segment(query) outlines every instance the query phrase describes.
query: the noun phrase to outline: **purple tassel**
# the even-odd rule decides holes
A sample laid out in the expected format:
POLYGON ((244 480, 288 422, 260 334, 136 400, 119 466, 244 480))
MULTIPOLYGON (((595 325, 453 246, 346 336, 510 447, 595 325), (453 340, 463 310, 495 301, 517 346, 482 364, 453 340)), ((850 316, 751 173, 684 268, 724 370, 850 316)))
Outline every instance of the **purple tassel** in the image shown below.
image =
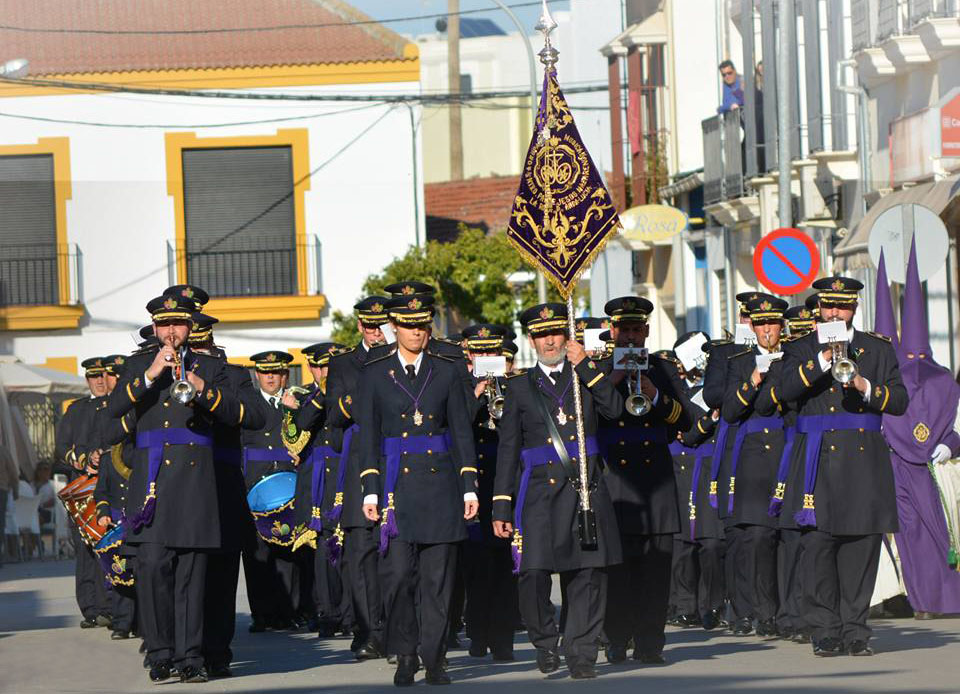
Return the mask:
POLYGON ((513 564, 513 574, 516 575, 520 573, 520 569, 522 558, 522 551, 518 545, 517 546, 516 540, 511 545, 511 553, 513 564))
POLYGON ((338 564, 342 556, 342 543, 338 528, 326 541, 327 555, 332 566, 336 567, 338 564))
POLYGON ((329 512, 324 515, 327 520, 334 524, 337 524, 342 514, 343 507, 341 502, 340 504, 335 504, 329 512))
POLYGON ((773 496, 772 496, 769 503, 768 510, 768 516, 775 519, 781 515, 783 504, 783 499, 773 496))
POLYGON ((307 523, 308 528, 318 533, 322 532, 323 525, 320 512, 318 508, 314 506, 313 508, 311 517, 307 523))
POLYGON ((712 508, 716 509, 718 508, 718 504, 717 481, 711 481, 709 490, 708 499, 709 504, 712 508))
POLYGON ((135 515, 132 521, 132 525, 134 532, 138 532, 142 527, 149 524, 153 519, 156 506, 156 498, 152 496, 144 503, 143 508, 135 515))
POLYGON ((696 522, 695 518, 691 518, 689 522, 690 528, 690 538, 692 542, 695 538, 695 532, 696 522))
POLYGON ((794 514, 794 519, 799 526, 804 527, 816 527, 816 518, 814 508, 805 508, 794 514))
POLYGON ((728 496, 727 513, 733 515, 735 496, 735 478, 731 476, 730 481, 730 486, 728 496))
POLYGON ((390 539, 397 537, 399 533, 396 519, 395 510, 389 507, 385 512, 384 521, 380 527, 380 534, 379 551, 381 556, 385 555, 389 545, 390 539))

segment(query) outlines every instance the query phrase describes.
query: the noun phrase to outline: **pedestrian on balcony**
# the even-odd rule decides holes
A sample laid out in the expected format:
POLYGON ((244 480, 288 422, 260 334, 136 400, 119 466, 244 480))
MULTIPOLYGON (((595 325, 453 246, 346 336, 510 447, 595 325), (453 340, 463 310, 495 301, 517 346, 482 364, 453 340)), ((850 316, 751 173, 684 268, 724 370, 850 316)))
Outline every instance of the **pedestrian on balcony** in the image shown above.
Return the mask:
POLYGON ((742 108, 744 104, 744 95, 742 79, 738 73, 735 66, 731 60, 724 60, 718 65, 723 82, 722 101, 717 110, 718 113, 725 113, 729 111, 742 108))

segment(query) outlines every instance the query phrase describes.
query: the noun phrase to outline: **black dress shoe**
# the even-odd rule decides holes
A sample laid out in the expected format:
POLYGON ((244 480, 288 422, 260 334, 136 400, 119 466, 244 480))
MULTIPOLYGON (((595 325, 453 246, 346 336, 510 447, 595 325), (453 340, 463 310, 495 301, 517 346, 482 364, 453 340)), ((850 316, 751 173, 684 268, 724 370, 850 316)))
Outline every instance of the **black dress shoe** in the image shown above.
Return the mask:
POLYGON ((852 656, 870 656, 874 655, 874 651, 870 647, 867 641, 863 640, 853 640, 848 647, 848 653, 852 656))
POLYGON ((597 677, 596 671, 594 666, 592 663, 580 661, 576 661, 573 663, 568 663, 568 668, 572 679, 593 679, 597 677))
POLYGON ((109 616, 101 614, 97 616, 95 620, 96 626, 101 627, 105 627, 109 628, 112 624, 112 620, 109 616))
POLYGON ((703 620, 696 614, 687 614, 678 616, 675 621, 675 625, 682 628, 697 628, 703 625, 703 620))
POLYGON ((745 618, 741 618, 736 621, 733 626, 732 633, 737 636, 745 636, 750 635, 753 631, 752 620, 745 618))
POLYGON ((831 637, 827 637, 818 641, 816 639, 812 642, 814 656, 829 657, 840 655, 844 652, 842 643, 839 638, 831 637))
POLYGON ((419 668, 419 661, 417 655, 404 655, 396 657, 397 663, 397 669, 394 678, 394 684, 399 687, 408 686, 412 686, 414 682, 414 677, 419 668))
POLYGON ((249 633, 262 633, 266 631, 266 624, 261 620, 257 618, 253 618, 248 628, 249 633))
POLYGON ((559 656, 557 652, 546 649, 542 649, 538 648, 536 658, 537 665, 542 674, 549 674, 556 671, 559 667, 559 656))
POLYGON ((643 664, 650 665, 663 665, 667 663, 661 652, 640 652, 635 650, 633 654, 633 659, 638 661, 643 664))
POLYGON ((434 668, 427 668, 425 678, 426 683, 430 685, 447 685, 451 684, 451 680, 444 666, 441 665, 434 668))
POLYGON ((471 643, 468 652, 471 657, 480 658, 485 657, 488 651, 488 647, 484 644, 476 641, 471 641, 471 643))
POLYGON ((85 629, 96 628, 98 625, 95 619, 90 619, 84 618, 80 623, 80 628, 85 629))
POLYGON ((203 683, 208 681, 208 674, 204 668, 192 665, 185 665, 180 672, 180 683, 203 683))
POLYGON ((704 629, 708 631, 712 630, 718 627, 721 621, 720 609, 712 609, 703 614, 701 623, 704 629))
POLYGON ((627 650, 625 646, 613 644, 610 644, 605 650, 607 662, 613 664, 617 664, 626 661, 627 657, 627 650))
POLYGON ((771 619, 769 620, 762 620, 758 621, 756 631, 757 636, 764 637, 777 636, 777 631, 775 621, 771 619))
POLYGON ((113 640, 124 640, 130 638, 130 633, 126 631, 120 630, 113 630, 110 637, 113 640))
POLYGON ((207 675, 211 679, 219 679, 232 677, 232 671, 228 664, 210 664, 206 666, 207 675))
POLYGON ((377 645, 371 641, 368 641, 359 646, 354 653, 355 657, 358 661, 363 661, 381 658, 382 655, 377 645))
POLYGON ((152 666, 149 671, 149 677, 152 683, 157 683, 162 682, 170 678, 171 674, 171 665, 169 661, 163 661, 152 666))
POLYGON ((510 650, 504 650, 500 651, 492 651, 493 661, 496 662, 511 662, 515 661, 514 651, 510 650))

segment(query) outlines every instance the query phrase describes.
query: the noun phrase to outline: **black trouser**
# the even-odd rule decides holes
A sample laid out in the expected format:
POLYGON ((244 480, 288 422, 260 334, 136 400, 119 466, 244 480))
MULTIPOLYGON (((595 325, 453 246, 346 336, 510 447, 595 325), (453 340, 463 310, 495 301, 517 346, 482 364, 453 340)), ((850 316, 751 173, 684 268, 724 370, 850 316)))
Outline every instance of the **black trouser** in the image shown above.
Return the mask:
POLYGON ((470 542, 464 546, 464 566, 466 601, 466 630, 472 646, 486 647, 495 655, 505 655, 512 652, 515 627, 519 608, 517 582, 512 572, 513 564, 509 546, 493 546, 479 542, 470 542))
POLYGON ((740 553, 742 542, 743 531, 741 527, 734 525, 728 518, 725 522, 724 574, 725 596, 729 603, 733 619, 745 618, 750 616, 736 613, 737 568, 741 560, 740 553))
POLYGON ((706 538, 696 541, 674 540, 673 584, 674 588, 674 606, 678 615, 702 614, 722 607, 724 598, 724 541, 719 539, 706 538))
POLYGON ((780 529, 779 534, 777 570, 780 601, 777 617, 778 626, 785 629, 802 630, 807 626, 803 616, 802 570, 802 556, 801 531, 792 529, 780 529))
MULTIPOLYGON (((603 627, 603 611, 606 604, 607 571, 600 568, 583 568, 559 573, 564 599, 564 610, 566 615, 564 627, 564 652, 568 665, 575 662, 596 663, 598 643, 603 627)), ((557 651, 559 636, 555 616, 555 609, 550 599, 552 587, 551 571, 534 569, 521 572, 518 581, 521 615, 525 623, 531 641, 536 648, 557 651)))
MULTIPOLYGON (((112 607, 111 611, 112 619, 112 630, 123 632, 133 632, 138 630, 136 602, 136 589, 135 584, 130 586, 113 585, 111 591, 112 607)), ((126 562, 132 569, 136 582, 136 558, 127 556, 126 562)))
POLYGON ((93 620, 99 615, 110 616, 112 597, 109 592, 104 573, 97 557, 92 548, 83 541, 78 530, 74 525, 71 529, 71 537, 75 554, 75 592, 77 603, 81 613, 85 619, 93 620))
POLYGON ((875 584, 883 536, 879 534, 848 536, 838 536, 816 530, 806 530, 802 535, 803 566, 804 614, 815 641, 830 637, 841 638, 846 645, 855 640, 868 640, 872 633, 867 621, 870 600, 875 584))
MULTIPOLYGON (((329 552, 326 542, 328 536, 318 535, 317 549, 309 554, 313 564, 312 570, 313 576, 313 601, 318 619, 325 624, 339 626, 343 620, 343 586, 341 576, 340 566, 334 566, 329 559, 329 552)), ((298 548, 297 554, 305 550, 298 548)))
POLYGON ((664 630, 669 600, 673 544, 673 534, 657 534, 653 535, 626 535, 621 537, 624 555, 624 563, 608 568, 608 586, 604 630, 611 644, 624 647, 632 636, 637 653, 662 653, 665 641, 664 630))
POLYGON ((204 612, 203 651, 204 660, 208 666, 229 665, 234 657, 230 647, 234 637, 236 621, 236 599, 239 577, 240 551, 218 551, 208 555, 205 585, 204 612))
POLYGON ((254 619, 269 624, 275 622, 289 623, 296 613, 300 595, 299 576, 289 549, 270 544, 257 535, 255 546, 243 551, 243 566, 252 615, 254 619))
POLYGON ((176 549, 153 543, 143 543, 138 546, 136 589, 148 659, 153 664, 171 660, 179 669, 191 665, 198 667, 202 665, 205 584, 208 556, 205 552, 188 549, 176 549))
POLYGON ((438 666, 444 657, 449 626, 449 608, 454 585, 458 545, 451 543, 425 545, 409 543, 393 538, 386 553, 379 562, 385 617, 386 651, 397 656, 416 655, 418 645, 424 665, 429 669, 438 666))
POLYGON ((457 563, 454 574, 454 584, 450 604, 449 613, 448 636, 452 637, 457 635, 463 627, 464 609, 466 594, 463 553, 462 549, 458 553, 457 563))
POLYGON ((366 527, 348 528, 345 532, 344 550, 345 562, 343 581, 349 585, 357 637, 361 642, 372 641, 382 649, 383 643, 383 604, 380 586, 378 544, 378 539, 374 528, 366 527))
POLYGON ((734 610, 738 618, 748 618, 763 621, 775 620, 778 606, 777 573, 776 559, 777 553, 777 529, 756 525, 743 525, 739 551, 739 560, 736 565, 736 582, 734 594, 734 610))

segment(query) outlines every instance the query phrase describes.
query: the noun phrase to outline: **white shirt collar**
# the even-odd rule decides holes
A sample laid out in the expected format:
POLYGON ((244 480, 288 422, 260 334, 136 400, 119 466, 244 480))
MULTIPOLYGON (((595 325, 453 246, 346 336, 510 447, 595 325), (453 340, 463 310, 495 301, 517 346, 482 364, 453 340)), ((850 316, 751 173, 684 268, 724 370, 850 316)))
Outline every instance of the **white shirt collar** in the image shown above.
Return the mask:
POLYGON ((268 394, 265 390, 260 389, 261 394, 265 401, 269 404, 271 398, 275 398, 279 402, 283 395, 283 389, 279 390, 276 394, 272 395, 268 394))
MULTIPOLYGON (((424 353, 425 352, 421 351, 416 358, 412 363, 414 367, 415 373, 419 374, 420 369, 423 359, 424 353)), ((405 374, 406 370, 407 363, 403 358, 398 350, 396 354, 405 374)))
POLYGON ((563 371, 565 360, 554 366, 549 366, 542 363, 538 361, 538 365, 541 370, 549 377, 550 377, 563 371))

